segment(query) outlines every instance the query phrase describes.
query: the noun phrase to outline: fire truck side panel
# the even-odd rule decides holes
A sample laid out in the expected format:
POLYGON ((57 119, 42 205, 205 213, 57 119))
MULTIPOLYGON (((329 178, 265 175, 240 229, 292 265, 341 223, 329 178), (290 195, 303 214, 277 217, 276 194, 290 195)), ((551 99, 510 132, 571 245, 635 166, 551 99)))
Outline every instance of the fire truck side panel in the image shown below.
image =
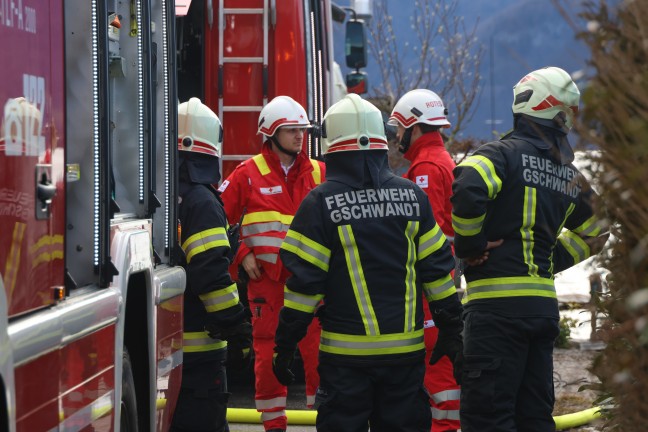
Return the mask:
POLYGON ((16 400, 16 422, 18 431, 43 431, 57 428, 59 424, 58 407, 58 396, 59 390, 58 381, 51 378, 56 371, 62 370, 59 353, 54 351, 42 356, 30 363, 15 369, 16 382, 22 384, 17 387, 16 400))
POLYGON ((63 216, 61 204, 64 200, 63 190, 53 186, 61 180, 61 166, 52 167, 53 153, 60 161, 59 148, 65 140, 62 118, 63 99, 61 95, 63 66, 61 56, 55 55, 62 46, 61 21, 62 1, 45 2, 26 1, 18 3, 0 3, 0 39, 5 47, 11 47, 18 55, 11 56, 0 69, 0 210, 0 223, 3 233, 0 237, 0 274, 4 281, 10 315, 17 315, 49 305, 53 302, 52 287, 63 283, 63 216), (47 204, 38 198, 38 183, 42 183, 41 197, 51 199, 47 204))

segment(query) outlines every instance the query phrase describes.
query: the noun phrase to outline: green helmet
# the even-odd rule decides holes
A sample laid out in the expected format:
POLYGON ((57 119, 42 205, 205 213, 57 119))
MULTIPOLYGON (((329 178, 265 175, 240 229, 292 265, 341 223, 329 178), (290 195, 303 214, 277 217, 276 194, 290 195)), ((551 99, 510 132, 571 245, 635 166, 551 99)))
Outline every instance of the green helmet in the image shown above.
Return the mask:
POLYGON ((557 67, 546 67, 527 74, 513 88, 514 99, 512 109, 514 114, 524 114, 530 117, 552 121, 567 132, 572 128, 575 115, 578 111, 580 93, 576 85, 567 72, 557 67))

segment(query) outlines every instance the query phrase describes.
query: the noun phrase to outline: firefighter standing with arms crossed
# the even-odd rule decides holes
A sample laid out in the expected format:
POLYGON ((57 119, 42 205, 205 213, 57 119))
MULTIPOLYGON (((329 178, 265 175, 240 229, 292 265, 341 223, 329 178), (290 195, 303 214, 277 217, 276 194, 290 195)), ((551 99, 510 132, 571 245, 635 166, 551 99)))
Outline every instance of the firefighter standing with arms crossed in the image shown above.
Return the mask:
MULTIPOLYGON (((450 201, 455 164, 445 147, 439 129, 451 127, 447 117, 447 111, 440 97, 435 93, 426 89, 416 89, 405 94, 396 104, 387 123, 397 127, 397 138, 399 145, 399 150, 411 163, 404 177, 414 182, 425 191, 431 204, 435 219, 442 231, 451 242, 454 237, 451 218, 452 207, 450 201)), ((426 359, 428 363, 425 376, 425 385, 430 394, 430 404, 432 408, 432 432, 460 430, 459 413, 460 388, 453 377, 453 365, 448 357, 432 357, 432 352, 438 336, 438 329, 433 323, 429 308, 424 303, 426 359)))
POLYGON ((463 432, 516 431, 541 432, 554 431, 553 344, 559 333, 559 310, 554 284, 554 275, 599 252, 607 239, 607 224, 594 215, 592 204, 595 194, 573 163, 574 155, 567 139, 579 103, 580 93, 569 75, 561 68, 549 67, 530 72, 513 87, 514 131, 500 140, 483 145, 456 168, 452 200, 456 255, 466 262, 465 276, 467 281, 461 405, 461 424, 463 432))
MULTIPOLYGON (((311 159, 302 151, 306 129, 311 127, 306 113, 301 105, 288 96, 278 96, 268 103, 260 112, 258 133, 263 134, 266 139, 261 153, 239 165, 220 188, 230 222, 235 223, 243 216, 241 227, 242 243, 235 262, 240 263, 250 279, 248 285, 248 298, 252 314, 253 334, 253 344, 255 355, 255 402, 257 410, 261 411, 265 431, 285 431, 287 427, 285 410, 287 393, 287 388, 276 380, 272 372, 273 349, 279 311, 283 304, 284 283, 289 274, 279 258, 279 248, 299 205, 308 192, 323 181, 325 176, 325 164, 311 159)), ((317 351, 319 343, 319 323, 315 320, 308 330, 308 334, 299 346, 305 369, 307 405, 312 407, 319 382, 317 371, 317 351)))
POLYGON ((236 284, 232 280, 228 270, 230 263, 229 256, 231 252, 227 229, 227 221, 223 207, 217 192, 211 185, 220 181, 219 162, 222 145, 222 128, 218 117, 197 98, 192 98, 187 102, 180 104, 178 110, 178 145, 180 164, 179 201, 180 241, 184 256, 183 263, 187 276, 187 289, 184 295, 183 367, 181 389, 171 428, 175 432, 201 431, 208 432, 224 432, 229 430, 226 419, 228 393, 225 366, 226 357, 241 358, 245 350, 250 350, 252 328, 247 319, 247 312, 240 303, 236 284))
POLYGON ((350 94, 327 110, 322 127, 322 148, 327 166, 327 181, 309 194, 300 207, 282 245, 281 258, 292 274, 286 284, 284 306, 281 312, 276 337, 274 373, 285 385, 295 379, 290 369, 297 343, 304 337, 316 311, 322 324, 320 351, 317 428, 321 432, 367 431, 370 426, 372 432, 430 432, 431 419, 427 393, 423 387, 425 349, 423 331, 423 291, 439 328, 439 336, 434 355, 453 358, 461 349, 461 307, 450 273, 455 266, 449 243, 436 223, 426 194, 411 182, 391 173, 387 159, 387 143, 380 111, 357 95, 350 94))

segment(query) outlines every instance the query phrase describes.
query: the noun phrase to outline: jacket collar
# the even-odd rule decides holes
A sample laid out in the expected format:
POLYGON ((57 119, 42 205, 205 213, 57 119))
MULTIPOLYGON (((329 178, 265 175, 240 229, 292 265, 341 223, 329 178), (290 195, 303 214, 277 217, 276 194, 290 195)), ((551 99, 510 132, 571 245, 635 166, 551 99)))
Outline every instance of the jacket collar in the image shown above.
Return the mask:
MULTIPOLYGON (((263 145, 261 152, 270 166, 272 171, 273 170, 283 174, 283 171, 279 157, 272 149, 271 146, 270 141, 267 140, 263 145)), ((300 151, 297 155, 293 164, 290 171, 295 170, 300 171, 306 168, 310 168, 312 171, 312 167, 310 163, 306 163, 309 159, 307 155, 304 151, 300 151)))
POLYGON ((411 162, 417 159, 421 155, 428 153, 436 153, 441 150, 445 151, 445 146, 441 134, 438 132, 429 132, 422 135, 413 143, 404 155, 405 158, 411 162))

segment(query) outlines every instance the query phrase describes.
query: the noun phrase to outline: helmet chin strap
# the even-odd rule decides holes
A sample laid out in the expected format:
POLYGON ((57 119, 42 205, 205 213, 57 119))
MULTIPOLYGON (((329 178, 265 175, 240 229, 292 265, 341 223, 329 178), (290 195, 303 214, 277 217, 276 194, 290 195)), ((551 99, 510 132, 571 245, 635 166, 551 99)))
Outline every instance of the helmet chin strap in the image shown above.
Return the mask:
POLYGON ((411 138, 413 127, 406 129, 399 143, 398 149, 401 153, 405 154, 408 150, 410 146, 411 142, 411 138))
POLYGON ((290 156, 295 157, 301 152, 299 151, 294 152, 286 150, 284 147, 282 147, 276 137, 274 135, 270 137, 271 142, 275 144, 278 150, 283 153, 290 156))

